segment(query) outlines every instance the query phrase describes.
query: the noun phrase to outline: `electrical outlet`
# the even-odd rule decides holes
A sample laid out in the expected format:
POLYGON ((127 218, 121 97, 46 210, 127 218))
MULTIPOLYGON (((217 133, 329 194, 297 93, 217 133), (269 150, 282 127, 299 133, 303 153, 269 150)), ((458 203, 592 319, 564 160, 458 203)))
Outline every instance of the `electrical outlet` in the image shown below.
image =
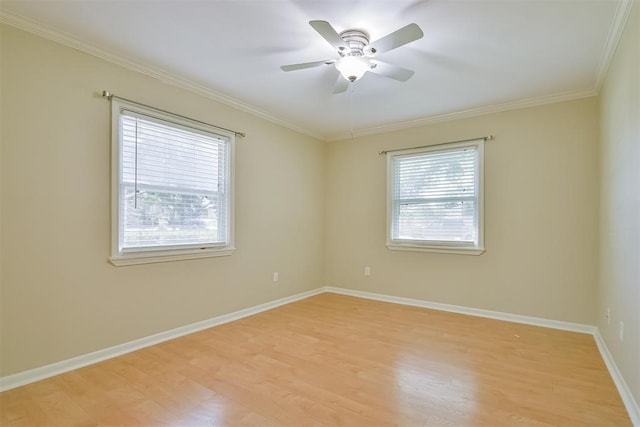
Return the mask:
POLYGON ((364 275, 366 276, 370 276, 371 274, 371 268, 369 266, 365 266, 364 269, 364 275))
POLYGON ((622 342, 624 339, 624 324, 621 320, 619 323, 619 331, 618 336, 620 341, 622 342))
POLYGON ((274 272, 273 275, 273 282, 278 282, 279 280, 279 274, 278 272, 274 272))
POLYGON ((607 324, 610 324, 611 322, 611 313, 610 308, 607 308, 606 316, 607 324))

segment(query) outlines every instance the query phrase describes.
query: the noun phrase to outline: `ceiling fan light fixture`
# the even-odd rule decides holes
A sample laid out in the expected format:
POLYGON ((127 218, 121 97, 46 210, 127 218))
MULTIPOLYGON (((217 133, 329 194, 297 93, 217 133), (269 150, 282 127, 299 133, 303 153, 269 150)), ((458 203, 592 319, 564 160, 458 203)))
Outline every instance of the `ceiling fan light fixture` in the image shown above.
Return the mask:
POLYGON ((334 48, 339 56, 337 60, 331 59, 280 66, 283 71, 291 71, 319 67, 327 65, 334 65, 340 74, 334 88, 333 95, 345 92, 351 83, 357 81, 368 71, 405 83, 413 75, 414 71, 379 61, 376 56, 395 49, 422 38, 424 34, 416 23, 409 24, 385 36, 370 43, 369 33, 360 29, 348 29, 339 33, 326 21, 313 20, 308 22, 318 34, 334 48))
POLYGON ((336 68, 344 78, 352 83, 361 78, 367 70, 371 69, 371 64, 368 58, 360 56, 344 56, 335 63, 336 68))

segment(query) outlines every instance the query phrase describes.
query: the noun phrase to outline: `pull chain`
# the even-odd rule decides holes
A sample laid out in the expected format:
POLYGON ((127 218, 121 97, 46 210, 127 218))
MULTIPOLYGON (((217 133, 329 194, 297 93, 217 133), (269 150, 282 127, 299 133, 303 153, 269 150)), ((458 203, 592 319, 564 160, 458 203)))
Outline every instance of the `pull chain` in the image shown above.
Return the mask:
POLYGON ((350 84, 349 97, 349 125, 351 138, 352 142, 354 140, 353 119, 353 102, 354 84, 350 84))
POLYGON ((135 164, 134 177, 134 209, 137 209, 138 186, 138 120, 136 117, 135 122, 135 151, 134 153, 135 159, 134 166, 135 164))

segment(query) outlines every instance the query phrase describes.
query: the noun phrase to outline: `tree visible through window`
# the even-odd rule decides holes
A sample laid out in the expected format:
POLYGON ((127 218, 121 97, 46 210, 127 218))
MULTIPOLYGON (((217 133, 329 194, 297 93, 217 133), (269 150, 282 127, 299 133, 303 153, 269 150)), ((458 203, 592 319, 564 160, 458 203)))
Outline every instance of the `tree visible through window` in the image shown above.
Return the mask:
POLYGON ((118 193, 114 195, 114 201, 117 206, 114 243, 115 249, 112 259, 158 256, 163 256, 162 251, 175 255, 232 248, 230 174, 233 135, 223 134, 212 128, 163 113, 113 100, 116 106, 115 110, 114 125, 117 135, 114 157, 117 161, 117 180, 113 181, 118 193))
POLYGON ((389 187, 389 225, 388 246, 392 249, 435 249, 442 248, 448 251, 465 250, 473 252, 482 250, 481 193, 482 177, 481 173, 483 140, 454 144, 388 153, 389 187))

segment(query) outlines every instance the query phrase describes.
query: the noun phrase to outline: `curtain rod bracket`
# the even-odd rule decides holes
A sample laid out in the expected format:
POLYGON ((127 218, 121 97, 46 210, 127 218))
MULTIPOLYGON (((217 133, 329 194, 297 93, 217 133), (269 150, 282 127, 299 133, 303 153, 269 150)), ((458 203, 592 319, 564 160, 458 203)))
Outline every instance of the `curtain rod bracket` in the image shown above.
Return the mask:
POLYGON ((246 137, 246 133, 237 131, 214 125, 201 121, 177 114, 164 110, 144 104, 125 98, 116 95, 106 90, 103 90, 101 96, 110 100, 114 98, 129 102, 141 106, 149 108, 178 117, 196 122, 232 133, 237 137, 246 137))
POLYGON ((462 140, 445 142, 443 143, 432 144, 420 146, 404 148, 379 151, 378 154, 383 155, 392 152, 408 150, 413 149, 426 148, 430 147, 443 145, 457 143, 468 142, 483 139, 481 140, 487 141, 494 140, 494 135, 489 135, 487 136, 481 137, 462 140))

